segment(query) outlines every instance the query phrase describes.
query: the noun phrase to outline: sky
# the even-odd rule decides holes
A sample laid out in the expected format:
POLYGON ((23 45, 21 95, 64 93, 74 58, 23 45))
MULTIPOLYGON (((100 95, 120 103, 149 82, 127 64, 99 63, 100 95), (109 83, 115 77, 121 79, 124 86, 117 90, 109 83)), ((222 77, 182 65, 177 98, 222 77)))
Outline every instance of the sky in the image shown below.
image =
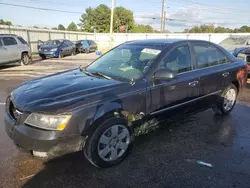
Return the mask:
MULTIPOLYGON (((178 32, 182 31, 186 28, 191 28, 194 26, 204 24, 213 24, 216 26, 220 26, 232 28, 240 27, 243 25, 250 25, 249 11, 250 7, 250 0, 191 0, 166 0, 165 7, 167 18, 171 20, 166 20, 166 30, 173 32, 178 32)), ((76 23, 80 23, 79 19, 82 13, 84 13, 86 8, 91 7, 95 7, 100 4, 104 4, 111 7, 111 0, 0 0, 0 3, 6 3, 50 9, 54 9, 75 12, 75 13, 56 12, 44 10, 37 10, 26 8, 9 6, 0 4, 0 19, 9 20, 15 25, 47 27, 57 27, 59 23, 68 26, 73 21, 76 23)), ((134 12, 135 22, 138 24, 149 24, 155 29, 160 30, 160 23, 162 0, 115 0, 115 6, 122 6, 133 11, 134 12)))

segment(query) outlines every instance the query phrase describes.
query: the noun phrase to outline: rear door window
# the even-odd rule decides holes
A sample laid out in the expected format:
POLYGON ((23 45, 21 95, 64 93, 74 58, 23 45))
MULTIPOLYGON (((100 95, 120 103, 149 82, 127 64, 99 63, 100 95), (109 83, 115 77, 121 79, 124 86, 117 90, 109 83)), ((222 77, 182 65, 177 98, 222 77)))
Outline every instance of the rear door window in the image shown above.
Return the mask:
POLYGON ((226 55, 227 54, 225 54, 219 49, 217 49, 218 54, 218 58, 219 64, 222 64, 230 62, 226 55))
POLYGON ((27 42, 21 37, 17 37, 19 41, 23 44, 27 44, 27 42))
POLYGON ((12 37, 3 37, 3 42, 5 46, 16 45, 17 43, 17 41, 12 37))
POLYGON ((198 44, 194 44, 194 51, 196 59, 197 68, 203 68, 212 66, 220 64, 219 63, 219 61, 217 49, 215 46, 205 43, 196 43, 198 44))
POLYGON ((194 46, 194 51, 196 59, 196 64, 198 69, 200 68, 204 68, 213 66, 221 64, 228 63, 229 61, 226 55, 220 49, 213 45, 206 43, 195 43, 194 46))

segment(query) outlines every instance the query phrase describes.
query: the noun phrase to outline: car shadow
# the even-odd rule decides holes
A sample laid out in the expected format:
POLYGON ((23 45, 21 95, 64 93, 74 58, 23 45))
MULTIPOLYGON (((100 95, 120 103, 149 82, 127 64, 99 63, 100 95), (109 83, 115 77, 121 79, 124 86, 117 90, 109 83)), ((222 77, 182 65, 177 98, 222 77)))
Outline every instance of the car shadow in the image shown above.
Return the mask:
MULTIPOLYGON (((218 116, 214 116, 210 110, 193 115, 179 117, 170 121, 163 118, 154 120, 160 123, 157 129, 149 132, 145 135, 138 136, 135 140, 134 144, 134 148, 128 157, 120 164, 111 168, 104 169, 96 168, 85 159, 83 152, 79 152, 65 155, 51 160, 44 163, 45 167, 38 173, 27 181, 23 186, 28 188, 35 187, 151 187, 162 181, 161 176, 165 178, 165 182, 169 179, 173 179, 172 173, 166 173, 167 171, 181 173, 175 176, 176 185, 181 185, 182 181, 178 183, 178 179, 187 174, 177 170, 179 165, 187 165, 185 160, 199 156, 199 158, 207 158, 208 148, 204 145, 230 145, 233 141, 235 133, 235 129, 230 116, 224 117, 218 116), (227 135, 225 135, 224 130, 227 130, 227 135)), ((191 169, 195 172, 197 170, 191 169)))
POLYGON ((1 65, 0 67, 0 71, 4 70, 3 71, 6 69, 13 68, 14 67, 21 66, 17 64, 8 64, 6 65, 1 65))

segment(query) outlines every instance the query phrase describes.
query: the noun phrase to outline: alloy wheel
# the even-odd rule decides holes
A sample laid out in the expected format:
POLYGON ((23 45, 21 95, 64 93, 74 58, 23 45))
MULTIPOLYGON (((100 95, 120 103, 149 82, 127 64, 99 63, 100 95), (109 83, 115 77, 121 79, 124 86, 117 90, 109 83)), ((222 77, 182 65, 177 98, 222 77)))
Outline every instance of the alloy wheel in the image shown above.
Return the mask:
POLYGON ((114 161, 123 155, 126 151, 127 150, 130 143, 130 134, 128 129, 123 125, 113 125, 104 132, 101 136, 98 143, 98 154, 101 159, 105 161, 114 161))
POLYGON ((231 110, 234 105, 234 104, 236 100, 236 92, 235 90, 231 88, 232 89, 229 89, 226 93, 224 97, 223 107, 225 111, 227 111, 231 110))

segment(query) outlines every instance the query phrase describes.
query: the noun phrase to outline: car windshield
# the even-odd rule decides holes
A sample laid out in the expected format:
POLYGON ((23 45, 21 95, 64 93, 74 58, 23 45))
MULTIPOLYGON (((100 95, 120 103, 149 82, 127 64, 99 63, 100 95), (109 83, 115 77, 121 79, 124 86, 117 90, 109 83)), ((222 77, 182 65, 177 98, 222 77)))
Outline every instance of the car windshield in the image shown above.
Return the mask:
POLYGON ((237 45, 244 45, 247 41, 249 37, 250 36, 233 36, 229 37, 223 40, 220 44, 222 46, 237 45))
POLYGON ((60 40, 49 40, 44 43, 46 45, 54 45, 58 46, 64 41, 60 40))
POLYGON ((149 66, 161 51, 161 49, 159 48, 147 46, 141 46, 130 44, 124 44, 116 48, 115 48, 102 56, 93 63, 86 68, 86 71, 93 73, 101 73, 112 78, 114 77, 122 79, 136 80, 143 76, 143 75, 147 70, 149 66))

